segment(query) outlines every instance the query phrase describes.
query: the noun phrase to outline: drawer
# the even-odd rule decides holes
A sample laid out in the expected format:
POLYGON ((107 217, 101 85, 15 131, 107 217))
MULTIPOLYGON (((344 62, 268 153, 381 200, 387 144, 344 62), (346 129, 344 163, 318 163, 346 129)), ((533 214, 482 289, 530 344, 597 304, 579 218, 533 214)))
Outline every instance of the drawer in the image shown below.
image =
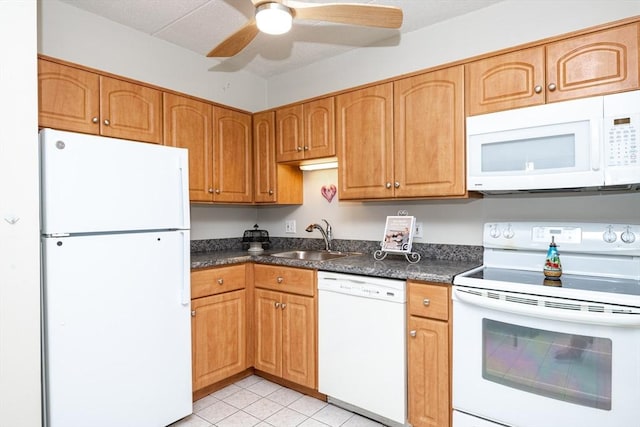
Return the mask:
POLYGON ((234 290, 245 288, 246 277, 245 276, 246 268, 244 263, 240 265, 236 265, 191 271, 191 298, 193 299, 222 293, 234 290))
POLYGON ((449 285, 439 285, 408 281, 408 309, 410 315, 431 318, 441 320, 448 321, 449 317, 449 285))
POLYGON ((310 296, 314 296, 316 287, 316 274, 315 270, 269 265, 256 264, 254 267, 254 281, 255 287, 298 294, 310 296))

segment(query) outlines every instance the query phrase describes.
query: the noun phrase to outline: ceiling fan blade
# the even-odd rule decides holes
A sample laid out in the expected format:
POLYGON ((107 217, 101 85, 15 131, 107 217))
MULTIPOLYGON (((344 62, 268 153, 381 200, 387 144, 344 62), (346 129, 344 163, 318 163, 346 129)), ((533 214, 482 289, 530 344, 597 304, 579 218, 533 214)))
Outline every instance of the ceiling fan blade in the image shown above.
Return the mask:
POLYGON ((289 1, 283 0, 282 3, 293 10, 295 19, 302 19, 317 20, 347 24, 388 28, 400 28, 403 20, 403 13, 401 9, 395 7, 382 5, 331 3, 323 4, 314 4, 295 1, 289 1))
POLYGON ((208 53, 206 57, 231 57, 238 53, 242 50, 255 38, 259 31, 257 27, 255 19, 251 19, 247 24, 223 41, 208 53))

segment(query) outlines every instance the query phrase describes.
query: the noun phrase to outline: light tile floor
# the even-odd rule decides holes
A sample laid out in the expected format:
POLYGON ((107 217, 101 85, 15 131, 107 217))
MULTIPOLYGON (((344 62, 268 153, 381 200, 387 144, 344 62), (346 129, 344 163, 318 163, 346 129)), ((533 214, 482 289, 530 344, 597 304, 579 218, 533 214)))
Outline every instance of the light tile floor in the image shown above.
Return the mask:
POLYGON ((171 425, 170 427, 208 427, 212 426, 223 427, 328 427, 378 427, 382 425, 372 420, 274 383, 255 375, 252 375, 194 402, 193 414, 171 425))

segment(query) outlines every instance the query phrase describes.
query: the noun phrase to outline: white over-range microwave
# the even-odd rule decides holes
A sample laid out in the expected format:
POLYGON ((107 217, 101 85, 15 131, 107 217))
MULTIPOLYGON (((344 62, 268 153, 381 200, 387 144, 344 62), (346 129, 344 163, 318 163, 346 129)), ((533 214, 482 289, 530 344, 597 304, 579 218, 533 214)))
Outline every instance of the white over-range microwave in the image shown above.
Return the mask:
POLYGON ((640 90, 623 93, 579 99, 475 116, 467 117, 467 189, 488 193, 574 189, 640 189, 640 90))

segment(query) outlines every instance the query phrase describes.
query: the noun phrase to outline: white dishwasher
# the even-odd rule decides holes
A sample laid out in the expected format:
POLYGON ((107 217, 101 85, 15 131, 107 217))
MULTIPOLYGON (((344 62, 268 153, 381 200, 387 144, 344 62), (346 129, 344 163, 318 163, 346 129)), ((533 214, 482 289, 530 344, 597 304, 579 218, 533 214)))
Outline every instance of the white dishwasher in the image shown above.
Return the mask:
POLYGON ((329 402, 377 420, 387 425, 406 425, 407 410, 406 349, 406 281, 328 272, 318 272, 318 347, 319 391, 327 395, 329 402))

